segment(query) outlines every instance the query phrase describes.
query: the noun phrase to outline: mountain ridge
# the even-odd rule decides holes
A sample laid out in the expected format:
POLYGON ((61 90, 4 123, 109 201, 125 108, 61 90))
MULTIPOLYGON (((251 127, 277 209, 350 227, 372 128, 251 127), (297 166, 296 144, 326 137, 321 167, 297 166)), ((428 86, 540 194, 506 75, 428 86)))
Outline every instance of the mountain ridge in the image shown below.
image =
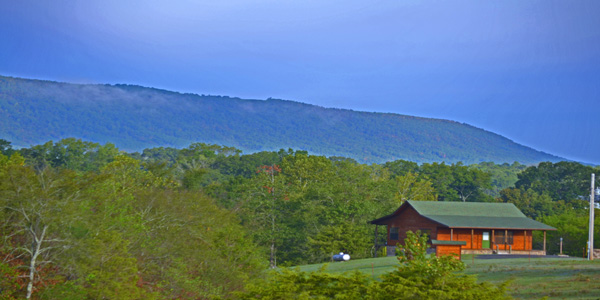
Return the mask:
POLYGON ((477 163, 481 161, 535 163, 542 161, 559 161, 565 159, 518 144, 503 136, 471 125, 450 120, 428 118, 391 113, 368 112, 325 107, 289 100, 268 98, 264 100, 186 93, 126 84, 78 84, 0 76, 0 137, 12 141, 14 145, 23 147, 65 137, 74 137, 97 142, 112 142, 122 149, 133 150, 161 146, 184 147, 193 142, 212 143, 236 147, 246 152, 268 151, 289 148, 308 151, 312 154, 349 157, 361 162, 378 163, 391 160, 404 159, 418 162, 477 163))

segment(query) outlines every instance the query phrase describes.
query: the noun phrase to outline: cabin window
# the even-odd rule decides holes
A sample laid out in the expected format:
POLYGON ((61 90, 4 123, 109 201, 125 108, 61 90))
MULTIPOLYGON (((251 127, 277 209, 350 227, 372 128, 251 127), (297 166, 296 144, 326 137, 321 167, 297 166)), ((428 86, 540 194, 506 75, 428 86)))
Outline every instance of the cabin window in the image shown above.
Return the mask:
POLYGON ((431 243, 431 229, 420 229, 422 235, 427 235, 428 241, 427 239, 427 243, 431 243))
POLYGON ((506 236, 504 230, 499 230, 495 232, 495 238, 494 236, 495 244, 505 244, 512 245, 513 243, 513 231, 506 231, 506 236))
POLYGON ((392 240, 398 240, 399 238, 399 228, 395 227, 391 227, 390 230, 390 235, 389 239, 392 240))
POLYGON ((494 239, 494 243, 497 244, 505 244, 505 240, 504 233, 506 233, 502 230, 499 230, 495 231, 494 239))

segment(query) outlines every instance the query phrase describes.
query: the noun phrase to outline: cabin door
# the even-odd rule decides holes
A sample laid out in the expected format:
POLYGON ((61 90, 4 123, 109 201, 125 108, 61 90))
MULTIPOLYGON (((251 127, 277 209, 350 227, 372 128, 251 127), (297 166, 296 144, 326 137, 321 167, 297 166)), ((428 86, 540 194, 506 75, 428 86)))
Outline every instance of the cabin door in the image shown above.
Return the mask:
POLYGON ((484 231, 482 234, 482 249, 489 249, 490 247, 490 232, 484 231))

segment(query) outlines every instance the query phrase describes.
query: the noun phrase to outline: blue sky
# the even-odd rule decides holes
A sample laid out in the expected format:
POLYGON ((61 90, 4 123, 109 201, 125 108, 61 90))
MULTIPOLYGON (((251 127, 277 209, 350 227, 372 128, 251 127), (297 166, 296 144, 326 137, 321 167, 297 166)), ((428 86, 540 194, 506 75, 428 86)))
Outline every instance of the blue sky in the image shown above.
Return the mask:
POLYGON ((254 99, 280 98, 324 106, 368 111, 387 112, 454 120, 495 132, 527 146, 574 160, 600 164, 600 16, 600 0, 533 1, 310 1, 224 1, 63 1, 0 0, 0 75, 83 83, 127 83, 201 94, 215 94, 254 99))

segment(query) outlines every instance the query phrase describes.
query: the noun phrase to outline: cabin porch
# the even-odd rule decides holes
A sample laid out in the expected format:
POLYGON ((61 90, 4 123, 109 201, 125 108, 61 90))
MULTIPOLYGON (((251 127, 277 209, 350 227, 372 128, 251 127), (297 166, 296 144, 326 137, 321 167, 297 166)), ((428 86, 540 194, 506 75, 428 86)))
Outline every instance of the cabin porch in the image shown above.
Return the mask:
POLYGON ((467 244, 461 249, 463 254, 525 254, 546 255, 546 231, 544 230, 544 234, 543 249, 532 249, 532 230, 496 229, 454 228, 442 228, 438 227, 437 232, 437 240, 459 241, 463 241, 467 244))

